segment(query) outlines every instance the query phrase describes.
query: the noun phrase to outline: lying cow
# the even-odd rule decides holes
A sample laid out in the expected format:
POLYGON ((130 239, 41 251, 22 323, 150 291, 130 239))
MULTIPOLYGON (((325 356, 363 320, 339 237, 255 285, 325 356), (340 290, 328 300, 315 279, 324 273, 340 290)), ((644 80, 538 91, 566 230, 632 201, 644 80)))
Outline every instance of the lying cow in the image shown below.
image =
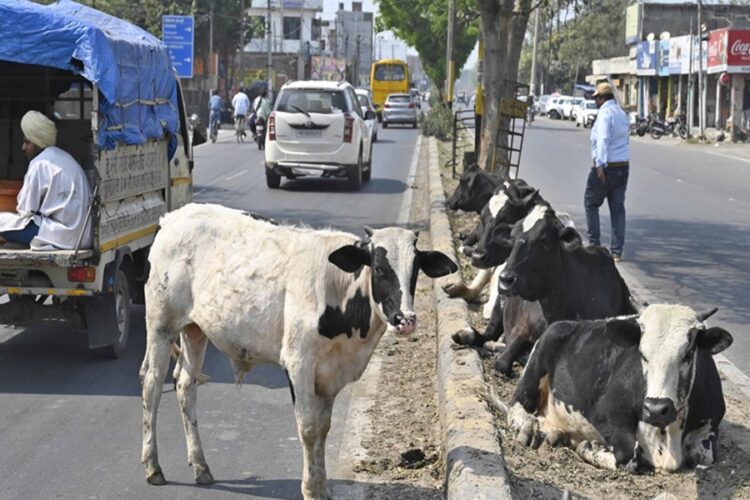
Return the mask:
POLYGON ((717 310, 699 315, 686 306, 657 304, 646 307, 640 315, 593 321, 565 321, 552 324, 533 349, 517 388, 515 402, 508 415, 508 421, 518 440, 525 445, 538 445, 544 437, 552 445, 570 443, 584 460, 598 467, 609 469, 623 468, 632 471, 655 468, 673 472, 683 466, 710 465, 717 459, 718 426, 725 412, 721 381, 712 356, 731 346, 732 336, 719 327, 707 328, 703 321, 717 310))
POLYGON ((513 248, 499 277, 499 289, 501 293, 520 296, 527 300, 540 302, 546 319, 549 323, 561 320, 596 319, 632 314, 636 312, 629 289, 620 275, 608 250, 601 247, 583 247, 580 235, 574 228, 564 225, 548 205, 543 204, 535 207, 523 220, 516 223, 512 233, 513 248))
POLYGON ((304 453, 302 493, 306 499, 326 498, 325 446, 334 399, 345 385, 361 376, 381 336, 387 331, 406 336, 416 329, 416 316, 412 307, 419 269, 433 278, 457 271, 457 266, 443 253, 417 250, 417 233, 399 228, 368 230, 366 241, 344 232, 274 225, 222 206, 190 204, 164 217, 150 253, 150 273, 146 288, 147 347, 140 373, 143 385, 143 459, 149 484, 166 484, 158 461, 156 439, 156 416, 172 344, 180 334, 182 348, 177 393, 188 445, 188 460, 200 485, 213 483, 199 437, 196 415, 196 375, 200 373, 208 340, 230 358, 238 384, 257 363, 277 363, 285 369, 290 383, 300 439, 304 453))

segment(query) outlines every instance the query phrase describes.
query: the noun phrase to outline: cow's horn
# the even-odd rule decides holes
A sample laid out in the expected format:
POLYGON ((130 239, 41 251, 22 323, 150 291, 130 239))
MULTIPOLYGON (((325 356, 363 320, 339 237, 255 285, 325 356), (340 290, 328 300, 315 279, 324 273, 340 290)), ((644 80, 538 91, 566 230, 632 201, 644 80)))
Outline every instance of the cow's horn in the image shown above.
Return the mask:
POLYGON ((699 314, 697 316, 700 322, 703 322, 714 314, 718 311, 718 307, 715 307, 711 309, 699 314))
POLYGON ((368 226, 364 226, 364 230, 366 234, 370 237, 373 235, 373 230, 372 228, 368 226))

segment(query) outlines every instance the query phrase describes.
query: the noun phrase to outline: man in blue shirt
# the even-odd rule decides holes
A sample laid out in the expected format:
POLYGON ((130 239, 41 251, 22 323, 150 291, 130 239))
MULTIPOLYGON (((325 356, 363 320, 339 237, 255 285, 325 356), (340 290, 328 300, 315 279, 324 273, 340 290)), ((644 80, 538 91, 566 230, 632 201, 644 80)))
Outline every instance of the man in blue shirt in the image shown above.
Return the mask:
POLYGON ((609 83, 599 83, 593 95, 599 110, 591 132, 591 147, 593 164, 588 178, 584 200, 587 224, 587 234, 590 244, 600 246, 599 208, 607 198, 610 214, 612 231, 610 248, 615 261, 621 261, 625 239, 625 196, 629 174, 629 118, 616 102, 613 90, 609 83))
POLYGON ((215 122, 220 123, 221 119, 221 111, 223 107, 223 100, 220 96, 218 90, 213 90, 212 94, 213 94, 209 101, 210 120, 210 124, 213 124, 215 122))

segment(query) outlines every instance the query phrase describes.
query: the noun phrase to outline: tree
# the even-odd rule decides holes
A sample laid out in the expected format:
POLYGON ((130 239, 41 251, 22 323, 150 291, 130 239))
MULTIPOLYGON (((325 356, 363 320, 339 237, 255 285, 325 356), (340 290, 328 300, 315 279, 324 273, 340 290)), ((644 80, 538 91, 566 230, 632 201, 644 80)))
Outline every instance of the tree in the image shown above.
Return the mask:
MULTIPOLYGON (((442 100, 443 83, 446 77, 446 38, 448 23, 448 17, 444 2, 434 2, 434 0, 379 0, 380 15, 377 25, 381 30, 386 29, 393 31, 396 35, 418 51, 421 62, 426 74, 437 86, 442 100)), ((456 20, 454 34, 454 59, 456 68, 463 67, 477 40, 478 32, 475 10, 472 5, 472 0, 456 0, 456 20)))

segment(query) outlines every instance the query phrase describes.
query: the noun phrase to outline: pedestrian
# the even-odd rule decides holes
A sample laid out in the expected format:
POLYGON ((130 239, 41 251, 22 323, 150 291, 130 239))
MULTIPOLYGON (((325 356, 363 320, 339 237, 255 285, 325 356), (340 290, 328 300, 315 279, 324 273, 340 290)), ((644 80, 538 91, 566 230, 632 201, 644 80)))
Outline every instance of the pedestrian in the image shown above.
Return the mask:
POLYGON ((87 211, 91 192, 87 178, 81 166, 70 154, 57 147, 57 129, 54 122, 38 111, 28 111, 21 120, 21 128, 23 135, 22 151, 29 163, 17 201, 16 212, 0 212, 0 241, 11 242, 38 250, 55 249, 75 249, 80 240, 81 248, 90 248, 92 244, 92 225, 87 219, 87 211))
POLYGON ((236 94, 232 97, 232 106, 234 109, 235 125, 244 138, 245 135, 244 129, 250 106, 250 102, 248 97, 243 88, 240 88, 236 94))
POLYGON ((627 115, 620 107, 614 97, 612 86, 607 82, 598 84, 593 97, 599 110, 591 132, 591 147, 593 164, 587 182, 584 199, 589 244, 598 246, 601 244, 600 239, 599 208, 607 199, 611 218, 611 236, 610 249, 615 261, 619 262, 622 258, 625 239, 626 216, 625 207, 625 197, 629 174, 629 120, 627 115))
MULTIPOLYGON (((264 89, 261 94, 257 96, 253 103, 252 108, 255 114, 255 120, 261 120, 264 124, 271 112, 271 106, 270 101, 268 98, 268 90, 264 89)), ((255 133, 255 128, 252 132, 255 133)))

